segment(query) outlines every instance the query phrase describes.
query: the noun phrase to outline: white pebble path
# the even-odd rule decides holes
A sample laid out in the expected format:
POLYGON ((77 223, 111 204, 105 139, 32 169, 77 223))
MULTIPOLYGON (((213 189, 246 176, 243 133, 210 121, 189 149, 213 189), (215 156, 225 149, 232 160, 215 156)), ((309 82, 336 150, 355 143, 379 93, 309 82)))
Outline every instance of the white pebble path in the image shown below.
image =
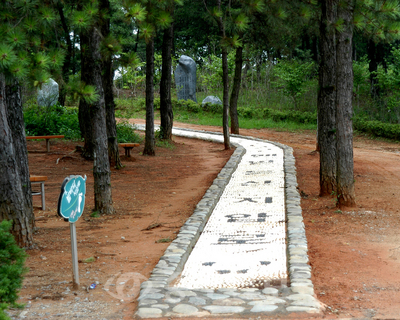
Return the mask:
MULTIPOLYGON (((263 314, 282 314, 296 312, 317 313, 321 311, 321 305, 315 297, 311 276, 311 268, 308 264, 307 244, 297 184, 295 164, 292 148, 281 144, 245 136, 231 135, 231 143, 236 146, 236 150, 197 206, 193 214, 182 227, 177 237, 169 246, 154 269, 149 279, 141 284, 138 309, 135 315, 139 318, 149 318, 183 316, 193 316, 263 314)), ((219 142, 223 142, 223 136, 219 133, 173 128, 173 135, 219 142)), ((143 130, 144 126, 137 127, 143 130)))

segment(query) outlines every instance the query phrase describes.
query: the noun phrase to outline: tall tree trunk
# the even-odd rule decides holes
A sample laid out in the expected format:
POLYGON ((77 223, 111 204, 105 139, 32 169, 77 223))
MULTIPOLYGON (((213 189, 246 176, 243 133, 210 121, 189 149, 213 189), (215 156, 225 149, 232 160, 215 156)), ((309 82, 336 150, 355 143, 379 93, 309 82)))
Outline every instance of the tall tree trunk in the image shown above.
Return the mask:
POLYGON ((62 1, 56 3, 56 7, 59 13, 60 19, 67 45, 67 51, 62 69, 62 81, 58 84, 60 84, 59 97, 58 102, 63 106, 65 105, 66 95, 67 94, 66 89, 66 83, 68 82, 68 78, 70 74, 70 68, 73 52, 73 45, 70 36, 70 31, 67 24, 64 13, 63 8, 62 1))
MULTIPOLYGON (((14 146, 16 153, 16 159, 18 164, 18 168, 21 176, 21 180, 27 208, 32 208, 32 195, 29 170, 28 161, 28 156, 26 138, 23 114, 23 110, 21 96, 21 86, 17 80, 13 80, 11 84, 6 85, 6 94, 7 116, 8 122, 12 132, 14 146)), ((34 225, 34 220, 33 209, 29 216, 33 221, 32 225, 34 225)))
MULTIPOLYGON (((102 76, 104 93, 106 110, 106 118, 108 142, 108 153, 111 166, 118 169, 122 167, 122 165, 119 154, 116 125, 115 112, 115 107, 113 89, 113 79, 114 75, 112 63, 112 54, 105 54, 103 57, 103 71, 102 76)), ((104 38, 110 35, 110 4, 109 0, 101 0, 99 3, 99 8, 102 14, 101 27, 101 33, 104 38)))
POLYGON ((173 117, 173 112, 171 98, 171 90, 172 76, 171 72, 172 64, 171 54, 173 42, 173 23, 171 26, 164 30, 162 50, 162 73, 160 85, 160 109, 161 127, 161 131, 162 139, 170 140, 172 139, 173 117))
POLYGON ((231 121, 231 134, 239 134, 239 121, 238 117, 237 106, 241 85, 242 74, 243 58, 243 47, 241 46, 236 49, 235 64, 235 71, 234 78, 230 100, 230 104, 229 108, 231 121))
POLYGON ((369 63, 370 81, 370 90, 371 96, 374 100, 375 99, 379 96, 379 92, 378 81, 376 73, 378 69, 377 52, 377 46, 373 40, 374 39, 370 39, 368 40, 367 49, 369 63))
POLYGON ((115 213, 113 205, 111 190, 111 174, 108 156, 108 144, 106 122, 106 115, 104 95, 102 79, 102 61, 100 51, 101 35, 99 25, 91 28, 88 34, 89 42, 88 48, 90 53, 90 60, 87 61, 87 66, 91 74, 91 81, 87 83, 96 87, 96 91, 99 95, 99 100, 90 105, 90 112, 94 149, 94 163, 93 167, 94 183, 95 206, 95 210, 103 214, 111 214, 115 213))
POLYGON ((337 158, 337 196, 339 206, 355 206, 355 195, 353 165, 353 140, 352 117, 353 113, 352 104, 353 76, 352 57, 353 24, 354 0, 346 0, 338 9, 338 18, 344 20, 344 30, 337 35, 337 83, 336 116, 337 158))
MULTIPOLYGON (((230 144, 229 127, 229 84, 228 61, 228 54, 226 46, 222 43, 226 36, 224 23, 222 17, 217 17, 216 19, 219 29, 221 37, 222 62, 222 68, 223 72, 222 76, 223 84, 223 126, 224 146, 226 150, 231 148, 230 144)), ((220 10, 221 8, 221 0, 217 0, 217 5, 220 10)))
POLYGON ((143 155, 155 156, 155 146, 154 123, 154 40, 152 37, 146 44, 146 118, 145 141, 145 146, 143 151, 143 155))
POLYGON ((0 221, 5 220, 13 220, 13 225, 11 231, 15 238, 17 243, 22 247, 30 248, 33 247, 33 229, 35 225, 31 199, 30 182, 25 185, 27 176, 29 181, 29 169, 27 169, 27 157, 25 163, 21 163, 27 155, 23 123, 16 123, 21 120, 22 106, 20 100, 19 92, 11 92, 13 102, 8 103, 11 106, 7 106, 6 88, 4 75, 0 73, 0 160, 0 221), (8 119, 8 114, 16 112, 12 119, 8 119), (25 143, 25 151, 23 146, 19 145, 23 139, 25 143), (17 128, 10 129, 16 124, 17 128), (22 150, 22 154, 16 154, 22 150), (14 110, 6 111, 10 108, 14 110))
POLYGON ((336 189, 336 139, 335 141, 336 124, 336 41, 334 24, 337 18, 336 12, 338 0, 323 0, 321 8, 322 12, 320 24, 320 54, 319 75, 318 110, 318 144, 320 151, 320 196, 331 195, 336 189))
MULTIPOLYGON (((84 150, 82 154, 84 158, 92 160, 93 159, 94 149, 93 132, 91 119, 90 112, 90 106, 84 99, 80 99, 79 104, 79 110, 78 115, 81 135, 84 140, 84 150)), ((89 66, 91 59, 91 53, 89 47, 89 36, 84 33, 80 33, 81 59, 81 81, 85 84, 90 84, 92 80, 92 71, 89 66)))

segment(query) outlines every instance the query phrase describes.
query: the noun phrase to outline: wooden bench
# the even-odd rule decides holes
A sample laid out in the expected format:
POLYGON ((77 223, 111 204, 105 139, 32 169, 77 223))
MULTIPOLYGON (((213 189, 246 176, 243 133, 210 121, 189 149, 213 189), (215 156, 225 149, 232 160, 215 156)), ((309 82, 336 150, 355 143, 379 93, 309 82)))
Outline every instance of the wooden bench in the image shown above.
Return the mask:
POLYGON ((125 150, 125 156, 130 157, 130 151, 135 147, 137 147, 141 144, 137 143, 120 143, 119 146, 123 147, 125 150))
POLYGON ((64 138, 64 135, 51 135, 47 136, 26 136, 27 141, 28 140, 32 140, 45 139, 46 141, 46 146, 47 152, 50 152, 50 139, 59 138, 64 138))
POLYGON ((30 178, 31 184, 40 184, 40 191, 33 191, 32 189, 32 196, 35 195, 41 195, 42 210, 45 210, 45 193, 44 184, 47 179, 47 176, 41 176, 31 175, 30 178))

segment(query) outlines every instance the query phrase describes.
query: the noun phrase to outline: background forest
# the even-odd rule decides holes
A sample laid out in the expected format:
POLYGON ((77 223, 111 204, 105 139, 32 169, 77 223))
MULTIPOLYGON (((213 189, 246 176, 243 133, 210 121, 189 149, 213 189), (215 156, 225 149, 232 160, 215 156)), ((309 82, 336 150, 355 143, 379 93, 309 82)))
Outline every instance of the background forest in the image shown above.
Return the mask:
MULTIPOLYGON (((276 1, 265 4, 262 11, 239 19, 244 19, 248 27, 240 33, 239 43, 243 51, 241 86, 237 107, 242 126, 275 126, 295 128, 299 125, 274 123, 284 120, 300 123, 302 128, 316 128, 317 96, 318 92, 319 34, 318 24, 319 14, 317 3, 303 1, 295 2, 276 1)), ((400 122, 400 56, 399 41, 389 37, 377 36, 373 37, 363 28, 355 28, 353 51, 354 86, 353 91, 354 125, 356 129, 391 138, 398 138, 397 130, 377 122, 396 124, 400 122)), ((189 56, 197 62, 197 96, 199 104, 178 102, 172 77, 172 100, 176 120, 183 121, 189 120, 220 125, 222 108, 201 108, 201 101, 208 95, 218 96, 222 101, 223 93, 221 49, 218 27, 201 1, 191 2, 186 1, 174 7, 174 13, 170 18, 173 22, 172 73, 175 69, 177 61, 182 54, 189 56)), ((145 27, 129 15, 126 9, 129 5, 117 0, 112 0, 110 10, 110 34, 105 45, 112 54, 113 87, 118 116, 144 116, 145 104, 146 46, 145 27)), ((51 70, 52 76, 60 85, 61 91, 59 106, 78 107, 79 98, 91 93, 83 91, 81 79, 82 57, 79 17, 75 10, 80 6, 74 1, 56 1, 46 8, 54 14, 48 36, 53 35, 45 43, 46 47, 52 47, 64 53, 61 68, 51 70)), ((77 124, 53 125, 47 123, 58 119, 46 120, 52 113, 46 108, 39 112, 32 110, 25 113, 29 134, 64 134, 70 138, 77 138, 80 134, 77 124), (38 126, 37 116, 45 117, 45 124, 38 126)), ((160 84, 162 69, 163 27, 157 26, 154 32, 154 70, 155 108, 159 107, 160 84)), ((23 97, 25 108, 36 106, 36 89, 40 82, 33 86, 31 79, 25 79, 23 97)), ((230 91, 234 80, 236 44, 230 44, 228 52, 228 64, 230 91)), ((62 113, 78 113, 71 110, 62 113)))

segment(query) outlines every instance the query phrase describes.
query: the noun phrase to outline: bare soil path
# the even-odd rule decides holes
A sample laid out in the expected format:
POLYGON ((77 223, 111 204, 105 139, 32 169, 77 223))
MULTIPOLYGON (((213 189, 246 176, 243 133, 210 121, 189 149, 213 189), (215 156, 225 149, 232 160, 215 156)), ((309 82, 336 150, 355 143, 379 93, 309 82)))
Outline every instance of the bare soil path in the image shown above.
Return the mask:
MULTIPOLYGON (((133 158, 122 157, 124 169, 112 171, 113 200, 118 214, 107 217, 92 217, 93 201, 93 178, 91 174, 92 163, 84 160, 74 150, 76 143, 64 141, 53 141, 50 154, 45 152, 44 142, 28 141, 30 174, 49 176, 46 186, 46 211, 40 210, 40 198, 35 196, 34 201, 37 230, 34 237, 39 249, 29 251, 27 265, 30 269, 24 282, 20 300, 29 306, 21 314, 28 319, 70 319, 75 316, 85 319, 131 319, 137 305, 138 285, 147 277, 168 245, 229 157, 232 152, 223 150, 223 145, 202 141, 174 137, 174 148, 157 148, 155 157, 140 156, 143 146, 133 150, 133 158), (63 179, 72 174, 86 174, 88 178, 85 213, 77 223, 79 265, 82 289, 72 292, 72 274, 68 223, 59 218, 56 213, 57 201, 63 179), (86 288, 93 283, 99 283, 95 289, 86 288)), ((315 151, 315 137, 313 132, 292 133, 269 130, 244 130, 240 133, 292 146, 295 153, 299 187, 302 197, 302 205, 316 295, 326 306, 326 312, 317 316, 302 316, 320 319, 351 318, 400 319, 400 236, 398 231, 400 224, 400 147, 398 143, 373 140, 358 136, 354 140, 354 155, 357 201, 357 207, 341 211, 336 208, 333 197, 319 198, 318 193, 319 156, 315 151)), ((183 127, 221 132, 221 128, 174 123, 178 127, 183 127)), ((134 123, 143 123, 143 120, 135 119, 134 123)), ((15 316, 22 312, 13 310, 15 316)))

